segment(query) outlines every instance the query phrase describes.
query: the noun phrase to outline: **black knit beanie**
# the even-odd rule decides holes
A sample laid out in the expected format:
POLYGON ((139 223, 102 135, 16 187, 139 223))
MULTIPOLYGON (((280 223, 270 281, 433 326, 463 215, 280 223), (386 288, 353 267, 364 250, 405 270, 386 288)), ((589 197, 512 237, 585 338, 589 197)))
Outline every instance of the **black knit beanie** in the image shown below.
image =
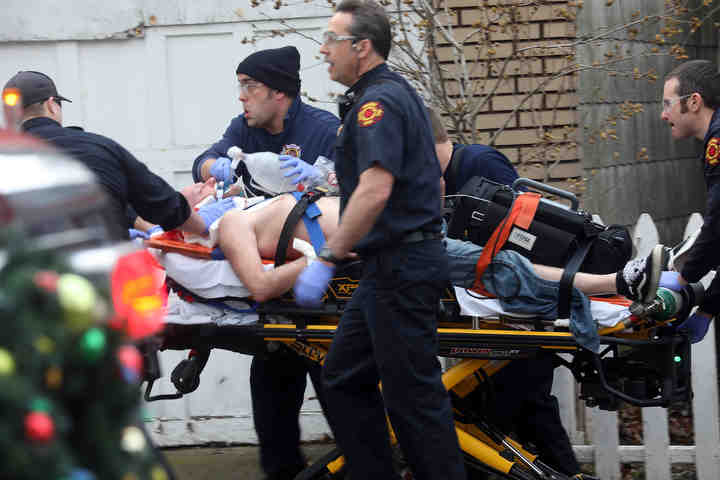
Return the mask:
POLYGON ((244 74, 264 84, 273 89, 287 93, 296 97, 300 90, 300 80, 299 76, 300 58, 298 50, 293 46, 287 46, 282 48, 261 50, 246 57, 237 67, 236 74, 244 74))

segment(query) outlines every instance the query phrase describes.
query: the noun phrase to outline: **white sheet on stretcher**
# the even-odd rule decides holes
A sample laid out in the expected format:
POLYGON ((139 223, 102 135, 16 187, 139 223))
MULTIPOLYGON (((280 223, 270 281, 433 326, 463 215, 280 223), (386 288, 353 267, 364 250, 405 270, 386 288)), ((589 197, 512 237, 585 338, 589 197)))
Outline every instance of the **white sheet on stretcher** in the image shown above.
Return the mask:
MULTIPOLYGON (((188 257, 178 253, 165 253, 155 249, 151 249, 157 260, 165 269, 168 276, 196 295, 206 299, 230 297, 243 299, 250 296, 250 291, 246 288, 233 271, 229 261, 225 260, 207 260, 188 257)), ((268 264, 263 266, 268 270, 274 265, 268 264)))
POLYGON ((246 302, 240 301, 227 301, 222 303, 233 309, 227 308, 222 308, 197 302, 187 302, 181 299, 172 291, 168 298, 168 307, 165 322, 174 324, 191 325, 214 323, 219 326, 238 326, 251 325, 257 323, 259 319, 259 314, 252 312, 241 312, 252 307, 246 302))
MULTIPOLYGON (((534 318, 536 315, 524 315, 516 313, 508 314, 501 306, 499 300, 492 298, 488 298, 482 297, 477 294, 468 292, 465 288, 458 287, 454 287, 457 300, 460 307, 460 311, 461 315, 484 317, 497 317, 501 315, 509 316, 517 318, 534 318)), ((592 318, 601 326, 606 327, 611 327, 630 316, 629 308, 607 302, 590 300, 592 318)), ((567 320, 557 326, 567 326, 567 320)))
MULTIPOLYGON (((228 261, 205 260, 188 257, 175 253, 164 253, 154 250, 156 257, 165 268, 168 276, 196 295, 206 299, 229 297, 240 299, 246 298, 251 294, 234 273, 228 261)), ((228 309, 224 314, 217 307, 200 304, 196 302, 191 304, 171 296, 167 322, 172 323, 193 324, 214 322, 219 325, 244 325, 258 321, 257 314, 239 314, 228 309)), ((455 291, 462 315, 496 318, 499 314, 519 318, 528 318, 534 316, 505 312, 497 299, 479 297, 475 294, 469 294, 465 288, 455 287, 455 291)), ((591 301, 591 314, 600 326, 613 326, 628 317, 630 313, 626 307, 600 301, 591 301)), ((239 302, 237 309, 244 309, 245 302, 239 302)), ((265 269, 270 269, 273 265, 265 265, 265 269)))

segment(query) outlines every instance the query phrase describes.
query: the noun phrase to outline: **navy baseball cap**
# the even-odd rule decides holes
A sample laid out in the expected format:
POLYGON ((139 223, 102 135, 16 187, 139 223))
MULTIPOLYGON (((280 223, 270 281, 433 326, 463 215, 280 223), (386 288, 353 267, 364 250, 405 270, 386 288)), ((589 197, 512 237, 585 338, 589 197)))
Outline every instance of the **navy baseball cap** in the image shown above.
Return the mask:
POLYGON ((61 101, 71 102, 72 101, 58 94, 57 89, 52 79, 48 76, 40 72, 34 71, 20 71, 7 82, 4 88, 16 88, 20 91, 22 98, 24 107, 47 100, 48 98, 53 97, 61 101))

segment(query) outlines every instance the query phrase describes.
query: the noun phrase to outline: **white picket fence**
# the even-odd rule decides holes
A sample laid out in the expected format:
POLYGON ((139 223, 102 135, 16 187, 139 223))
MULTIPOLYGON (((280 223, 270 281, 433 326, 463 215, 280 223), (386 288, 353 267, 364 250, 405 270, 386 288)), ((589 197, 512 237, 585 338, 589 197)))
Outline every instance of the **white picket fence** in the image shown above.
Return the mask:
MULTIPOLYGON (((705 339, 692 347, 692 379, 695 446, 670 445, 667 409, 658 407, 642 409, 644 445, 619 445, 618 413, 586 408, 577 398, 576 384, 570 372, 564 368, 557 369, 554 386, 554 393, 558 399, 563 422, 574 444, 574 449, 581 463, 594 463, 596 475, 604 480, 617 480, 621 478, 621 463, 645 463, 645 479, 650 480, 671 480, 671 464, 680 463, 695 464, 697 480, 720 480, 720 424, 718 414, 718 394, 716 365, 715 326, 711 325, 705 339), (579 416, 585 419, 584 425, 577 421, 579 416), (580 407, 585 412, 577 412, 580 407)), ((632 233, 638 256, 646 256, 657 242, 659 238, 656 226, 649 214, 643 214, 638 220, 632 233)), ((696 213, 690 216, 684 232, 686 237, 702 225, 702 216, 696 213)), ((707 286, 712 278, 712 272, 701 281, 707 286)))

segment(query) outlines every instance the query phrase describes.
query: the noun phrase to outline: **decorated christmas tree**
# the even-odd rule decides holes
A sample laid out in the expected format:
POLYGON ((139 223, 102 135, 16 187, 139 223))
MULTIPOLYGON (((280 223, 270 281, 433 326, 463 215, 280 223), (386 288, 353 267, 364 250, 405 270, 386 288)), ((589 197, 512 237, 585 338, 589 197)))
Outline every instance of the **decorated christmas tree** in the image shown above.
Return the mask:
POLYGON ((173 477, 162 456, 153 446, 143 426, 139 391, 143 358, 136 345, 160 328, 162 299, 157 293, 157 283, 144 252, 134 252, 119 260, 112 275, 104 280, 73 270, 65 257, 55 253, 30 250, 7 238, 0 245, 0 477, 4 479, 83 480, 165 480, 173 477))

